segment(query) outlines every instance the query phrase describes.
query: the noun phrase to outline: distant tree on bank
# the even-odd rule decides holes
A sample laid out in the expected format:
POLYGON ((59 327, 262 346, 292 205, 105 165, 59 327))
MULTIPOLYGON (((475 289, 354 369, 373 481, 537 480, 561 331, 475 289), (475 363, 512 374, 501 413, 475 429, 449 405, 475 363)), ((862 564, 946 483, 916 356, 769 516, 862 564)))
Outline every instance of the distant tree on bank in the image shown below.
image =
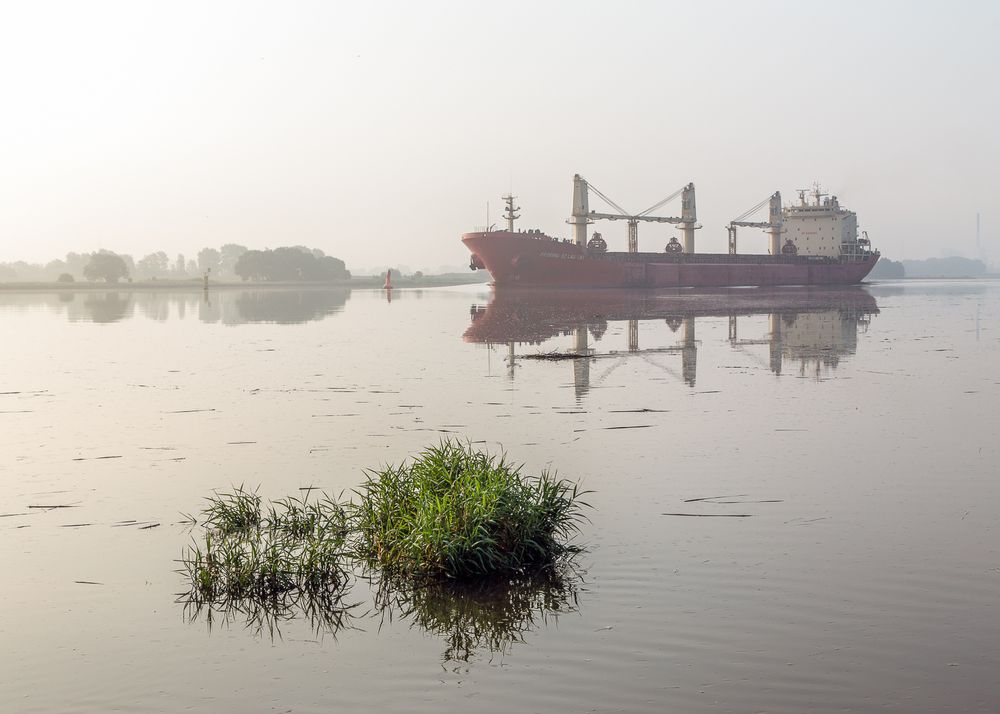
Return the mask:
POLYGON ((150 279, 163 278, 168 276, 170 268, 169 259, 165 252, 161 251, 146 256, 137 262, 136 267, 136 272, 139 277, 150 279))
POLYGON ((233 276, 237 275, 235 268, 237 262, 242 255, 246 253, 248 249, 244 246, 232 243, 228 243, 221 246, 220 250, 219 273, 224 276, 233 276))
POLYGON ((64 272, 59 275, 56 282, 63 283, 74 283, 75 279, 73 275, 69 273, 64 272))
POLYGON ((90 256, 90 261, 83 267, 83 276, 89 281, 102 280, 109 283, 116 283, 120 280, 129 277, 128 268, 124 259, 120 256, 111 252, 101 251, 90 256))
POLYGON ((83 269, 89 261, 90 255, 86 253, 79 253, 71 252, 66 255, 65 264, 65 271, 77 276, 83 276, 83 269))
POLYGON ((221 255, 220 251, 213 248, 203 248, 197 255, 197 267, 200 274, 208 272, 218 275, 221 271, 221 255))
POLYGON ((870 278, 877 279, 897 279, 905 277, 905 270, 902 262, 881 258, 877 263, 869 275, 870 278))
POLYGON ((51 280, 54 276, 57 280, 64 274, 72 275, 64 261, 56 259, 47 263, 42 270, 42 272, 45 278, 51 280))
POLYGON ((331 281, 351 278, 343 261, 324 254, 318 250, 311 250, 301 247, 282 247, 272 250, 249 250, 241 255, 235 265, 235 273, 244 280, 273 281, 331 281))
POLYGON ((129 255, 103 250, 93 253, 68 253, 64 260, 56 259, 44 264, 28 263, 24 261, 0 262, 0 282, 34 282, 51 281, 66 282, 68 278, 113 283, 123 280, 189 279, 211 271, 212 278, 272 281, 307 281, 326 282, 349 279, 350 275, 343 261, 326 255, 323 251, 302 246, 284 247, 273 250, 251 251, 239 244, 229 243, 217 248, 205 248, 198 252, 196 261, 181 254, 172 259, 163 251, 148 254, 136 261, 129 255))
POLYGON ((940 258, 931 258, 924 260, 903 260, 907 277, 976 277, 983 276, 987 271, 986 265, 982 261, 955 256, 940 258))

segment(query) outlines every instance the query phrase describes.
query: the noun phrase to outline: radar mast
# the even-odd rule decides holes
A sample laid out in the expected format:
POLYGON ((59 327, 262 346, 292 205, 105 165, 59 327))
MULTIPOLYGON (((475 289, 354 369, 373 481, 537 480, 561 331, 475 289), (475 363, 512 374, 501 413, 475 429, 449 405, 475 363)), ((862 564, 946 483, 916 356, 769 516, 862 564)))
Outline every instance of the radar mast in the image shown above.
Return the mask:
POLYGON ((511 194, 501 197, 505 202, 505 206, 504 217, 507 221, 507 230, 510 232, 514 232, 514 220, 519 218, 521 216, 516 212, 520 210, 520 207, 515 207, 514 204, 515 197, 511 194))

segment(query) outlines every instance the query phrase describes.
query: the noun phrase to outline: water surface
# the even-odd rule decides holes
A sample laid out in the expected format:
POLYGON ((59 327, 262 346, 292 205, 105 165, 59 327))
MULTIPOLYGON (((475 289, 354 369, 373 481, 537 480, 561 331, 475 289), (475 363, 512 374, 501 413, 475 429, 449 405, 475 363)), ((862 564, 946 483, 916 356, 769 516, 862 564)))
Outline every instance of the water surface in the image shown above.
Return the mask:
POLYGON ((1 709, 5 711, 320 711, 374 708, 396 711, 996 711, 1000 706, 1000 571, 996 425, 1000 416, 1000 287, 996 282, 909 282, 842 290, 736 290, 713 293, 492 294, 484 288, 394 292, 303 291, 0 293, 0 563, 1 709), (593 490, 591 520, 580 537, 589 547, 570 579, 478 592, 404 592, 357 579, 344 597, 354 605, 337 628, 293 613, 273 630, 240 614, 211 620, 175 601, 185 587, 175 562, 191 535, 181 521, 211 490, 245 482, 276 498, 312 485, 335 493, 358 486, 364 469, 400 459, 448 436, 504 449, 530 472, 549 467, 593 490), (573 359, 534 359, 550 353, 573 353, 573 359))

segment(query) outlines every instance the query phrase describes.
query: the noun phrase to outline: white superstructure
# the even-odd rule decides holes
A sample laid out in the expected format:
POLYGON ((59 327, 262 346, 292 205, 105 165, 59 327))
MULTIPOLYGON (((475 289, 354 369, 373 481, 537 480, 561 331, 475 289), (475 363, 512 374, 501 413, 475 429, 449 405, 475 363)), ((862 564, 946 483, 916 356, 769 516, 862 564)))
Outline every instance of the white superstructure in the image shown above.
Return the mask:
POLYGON ((836 196, 829 196, 821 193, 817 185, 811 193, 814 201, 809 203, 806 199, 806 190, 799 190, 800 200, 798 204, 785 207, 782 211, 782 219, 783 237, 786 242, 790 241, 796 248, 799 255, 807 255, 837 257, 857 253, 861 247, 859 240, 856 214, 841 207, 836 196))

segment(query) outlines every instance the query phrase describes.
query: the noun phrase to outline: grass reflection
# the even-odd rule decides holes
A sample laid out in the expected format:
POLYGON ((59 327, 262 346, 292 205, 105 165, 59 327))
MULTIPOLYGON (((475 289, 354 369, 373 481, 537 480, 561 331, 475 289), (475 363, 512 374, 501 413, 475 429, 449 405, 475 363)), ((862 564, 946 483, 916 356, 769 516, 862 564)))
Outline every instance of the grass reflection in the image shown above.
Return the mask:
POLYGON ((335 636, 344 629, 353 629, 358 615, 359 602, 347 602, 349 588, 346 582, 310 589, 237 596, 226 594, 209 596, 194 588, 179 597, 178 602, 183 605, 183 616, 188 623, 204 622, 210 631, 216 626, 229 627, 240 625, 253 632, 255 636, 281 637, 281 626, 296 620, 304 620, 318 637, 335 636))
POLYGON ((375 582, 375 607, 385 621, 408 620, 411 626, 442 638, 446 646, 441 658, 445 662, 466 662, 480 653, 505 655, 516 643, 522 643, 527 634, 556 620, 561 615, 578 611, 578 598, 584 581, 581 572, 568 560, 511 577, 496 577, 474 581, 432 581, 402 577, 383 577, 375 582))

